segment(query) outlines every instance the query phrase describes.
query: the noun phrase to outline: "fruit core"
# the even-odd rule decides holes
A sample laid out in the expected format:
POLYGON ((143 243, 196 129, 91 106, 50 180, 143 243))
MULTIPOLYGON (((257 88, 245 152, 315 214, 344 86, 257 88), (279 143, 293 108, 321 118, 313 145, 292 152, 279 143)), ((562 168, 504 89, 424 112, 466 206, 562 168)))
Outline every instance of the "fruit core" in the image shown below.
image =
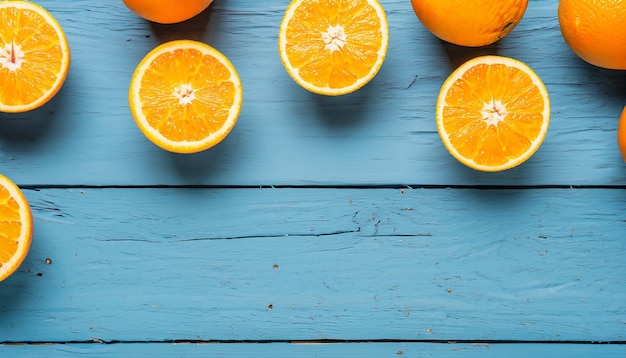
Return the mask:
POLYGON ((195 98, 195 92, 191 85, 187 84, 182 84, 180 85, 174 89, 174 95, 178 100, 179 105, 186 105, 192 103, 192 102, 195 98))
POLYGON ((12 42, 13 43, 5 44, 4 48, 0 48, 0 62, 3 68, 7 68, 11 71, 15 71, 16 69, 20 68, 21 64, 24 60, 24 53, 21 49, 20 46, 12 42))
POLYGON ((489 102, 485 103, 481 112, 484 121, 486 122, 487 126, 492 125, 497 127, 498 123, 504 121, 507 114, 506 107, 501 101, 497 100, 492 100, 489 102))
POLYGON ((325 44, 325 49, 329 50, 332 54, 332 52, 341 50, 346 43, 346 35, 342 26, 340 25, 334 25, 336 26, 329 25, 329 26, 326 32, 322 32, 321 36, 325 44))

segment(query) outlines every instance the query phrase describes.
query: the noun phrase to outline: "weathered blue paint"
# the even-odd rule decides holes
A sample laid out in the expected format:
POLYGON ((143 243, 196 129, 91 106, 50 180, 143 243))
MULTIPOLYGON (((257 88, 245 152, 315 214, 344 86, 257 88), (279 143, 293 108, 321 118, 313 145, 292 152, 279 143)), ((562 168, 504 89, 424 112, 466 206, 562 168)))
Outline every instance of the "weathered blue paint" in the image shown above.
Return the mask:
POLYGON ((180 25, 149 24, 128 11, 120 1, 42 1, 66 30, 72 51, 72 63, 67 82, 55 99, 39 110, 24 114, 0 114, 0 171, 22 186, 35 214, 35 235, 31 252, 19 271, 0 285, 0 344, 0 356, 131 356, 146 352, 153 356, 223 355, 234 356, 460 356, 624 356, 626 336, 626 191, 626 166, 619 155, 615 139, 618 116, 626 102, 626 73, 595 68, 578 59, 563 42, 558 29, 556 0, 532 0, 523 21, 503 40, 486 48, 466 49, 443 43, 428 33, 413 14, 409 0, 382 0, 389 19, 391 40, 387 59, 376 79, 356 93, 338 98, 317 97, 298 87, 283 70, 277 51, 277 29, 288 1, 218 0, 203 14, 180 25), (434 123, 434 105, 441 83, 458 64, 479 54, 497 54, 523 60, 545 81, 552 100, 552 123, 543 146, 526 164, 502 173, 477 173, 456 162, 441 144, 434 123), (205 41, 225 53, 237 68, 244 86, 244 102, 238 124, 223 144, 199 155, 176 155, 159 150, 141 135, 130 116, 126 97, 131 74, 139 60, 158 43, 182 37, 205 41), (294 340, 338 343, 305 345, 280 343, 294 340), (229 343, 172 345, 171 341, 229 343), (454 341, 473 342, 461 344, 417 343, 454 341), (32 342, 56 344, 35 347, 32 342))
POLYGON ((301 358, 316 357, 343 357, 350 358, 373 357, 393 357, 397 358, 412 357, 471 357, 484 358, 499 357, 523 358, 535 356, 544 357, 572 357, 577 358, 600 357, 623 357, 626 353, 626 345, 541 344, 464 344, 452 343, 338 343, 333 344, 299 343, 224 344, 164 343, 96 344, 57 344, 42 346, 10 346, 0 347, 0 354, 23 357, 53 357, 57 358, 74 357, 100 357, 104 356, 135 357, 150 355, 152 357, 251 357, 268 358, 297 357, 301 358))
POLYGON ((88 341, 96 338, 104 341, 221 340, 399 339, 573 341, 624 341, 624 312, 626 311, 624 216, 619 214, 626 209, 623 190, 540 189, 516 190, 420 189, 50 189, 25 192, 33 207, 37 228, 31 253, 19 271, 3 283, 0 293, 0 341, 88 341))

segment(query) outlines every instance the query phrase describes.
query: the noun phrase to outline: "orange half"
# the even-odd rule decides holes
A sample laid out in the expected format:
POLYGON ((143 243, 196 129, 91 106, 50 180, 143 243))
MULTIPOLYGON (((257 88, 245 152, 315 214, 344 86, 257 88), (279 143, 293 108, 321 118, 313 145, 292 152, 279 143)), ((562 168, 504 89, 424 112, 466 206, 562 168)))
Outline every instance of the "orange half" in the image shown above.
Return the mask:
POLYGON ((16 271, 26 257, 32 241, 33 223, 31 211, 27 201, 23 194, 17 185, 3 175, 0 175, 0 281, 4 280, 16 271))
POLYGON ((548 129, 550 116, 550 105, 548 93, 540 77, 525 64, 517 60, 499 56, 481 56, 468 61, 455 70, 445 81, 439 93, 436 110, 437 128, 444 145, 453 156, 462 163, 477 170, 494 172, 509 169, 519 165, 532 156, 541 145, 548 129))
POLYGON ((25 112, 39 107, 46 103, 55 96, 62 86, 67 76, 70 62, 70 52, 67 40, 61 27, 54 17, 42 7, 31 2, 23 1, 0 1, 0 112, 25 112))
POLYGON ((242 88, 240 79, 233 65, 222 53, 207 44, 191 40, 177 40, 162 44, 149 52, 139 64, 133 74, 129 90, 129 105, 136 123, 144 135, 157 146, 169 151, 179 153, 192 153, 205 150, 219 143, 230 133, 237 121, 242 102, 242 88))
POLYGON ((621 153, 623 159, 626 161, 626 107, 624 107, 618 125, 617 135, 618 147, 621 153))
POLYGON ((362 87, 375 77, 384 62, 388 46, 388 25, 386 15, 382 6, 377 0, 293 0, 286 10, 279 31, 278 45, 280 57, 287 72, 300 86, 314 93, 326 95, 341 95, 353 92, 362 87))

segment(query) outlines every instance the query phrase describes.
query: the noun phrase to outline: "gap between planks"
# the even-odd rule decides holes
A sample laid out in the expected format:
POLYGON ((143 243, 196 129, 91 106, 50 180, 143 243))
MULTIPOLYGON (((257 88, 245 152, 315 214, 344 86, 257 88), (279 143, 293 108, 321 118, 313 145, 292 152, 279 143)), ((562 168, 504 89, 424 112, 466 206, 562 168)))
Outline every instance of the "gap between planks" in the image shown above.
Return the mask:
POLYGON ((227 344, 350 344, 361 343, 365 344, 370 343, 413 343, 436 344, 489 344, 493 345, 502 344, 566 344, 570 345, 574 344, 587 345, 626 345, 626 341, 622 340, 612 341, 590 341, 566 340, 562 341, 552 340, 453 340, 437 339, 433 340, 407 339, 351 339, 347 340, 341 339, 296 340, 144 340, 104 340, 96 338, 86 341, 25 341, 21 342, 13 341, 0 342, 0 345, 9 346, 20 346, 25 345, 40 346, 60 344, 105 344, 109 345, 120 344, 227 344))
POLYGON ((24 190, 67 189, 362 189, 366 190, 387 189, 411 190, 416 189, 429 189, 436 190, 447 189, 488 190, 540 190, 569 189, 609 189, 622 190, 626 189, 626 185, 490 185, 454 185, 392 184, 357 184, 321 185, 310 184, 296 185, 287 184, 275 185, 262 184, 256 185, 166 185, 162 184, 156 185, 92 185, 70 184, 59 185, 37 184, 22 185, 18 184, 19 187, 24 190))

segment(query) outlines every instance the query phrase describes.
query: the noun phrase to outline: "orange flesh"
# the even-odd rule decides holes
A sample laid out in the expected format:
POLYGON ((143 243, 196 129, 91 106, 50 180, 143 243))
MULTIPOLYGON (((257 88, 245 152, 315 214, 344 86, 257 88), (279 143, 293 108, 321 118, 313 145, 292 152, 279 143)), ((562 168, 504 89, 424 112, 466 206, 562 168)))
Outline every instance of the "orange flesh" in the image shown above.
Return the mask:
POLYGON ((154 60, 144 74, 141 82, 140 97, 142 101, 142 109, 148 123, 165 137, 173 141, 191 141, 202 140, 219 129, 227 120, 236 95, 236 88, 231 79, 231 74, 227 67, 212 56, 206 55, 195 49, 178 49, 174 51, 162 54, 154 60))
POLYGON ((443 110, 443 125, 451 143, 461 155, 481 165, 495 166, 504 164, 510 160, 521 156, 531 147, 532 143, 540 134, 543 122, 544 100, 539 90, 526 73, 519 69, 499 64, 487 65, 482 63, 469 70, 452 85, 445 99, 446 105, 443 110), (494 115, 498 120, 491 121, 485 120, 488 115, 494 115))
POLYGON ((381 21, 374 8, 370 6, 362 6, 362 1, 340 1, 340 5, 317 2, 304 3, 296 9, 287 27, 286 39, 287 39, 286 51, 290 65, 297 69, 301 78, 305 81, 319 87, 342 88, 352 85, 361 78, 366 77, 378 60, 383 40, 383 35, 380 31, 381 21))
POLYGON ((10 195, 9 191, 4 187, 0 185, 0 267, 11 259, 16 254, 18 247, 18 240, 20 236, 22 228, 22 224, 19 211, 19 204, 10 195))
POLYGON ((32 103, 40 98, 54 85, 58 75, 62 70, 63 51, 57 34, 52 26, 38 14, 32 11, 21 10, 13 7, 0 8, 0 34, 0 47, 10 55, 10 63, 19 63, 19 67, 15 69, 5 66, 0 66, 0 102, 10 106, 32 103))
POLYGON ((618 125, 618 132, 617 130, 618 138, 618 146, 625 162, 626 160, 626 107, 624 107, 618 125))

